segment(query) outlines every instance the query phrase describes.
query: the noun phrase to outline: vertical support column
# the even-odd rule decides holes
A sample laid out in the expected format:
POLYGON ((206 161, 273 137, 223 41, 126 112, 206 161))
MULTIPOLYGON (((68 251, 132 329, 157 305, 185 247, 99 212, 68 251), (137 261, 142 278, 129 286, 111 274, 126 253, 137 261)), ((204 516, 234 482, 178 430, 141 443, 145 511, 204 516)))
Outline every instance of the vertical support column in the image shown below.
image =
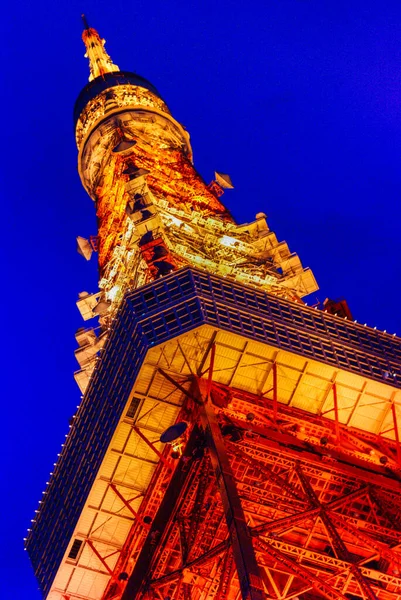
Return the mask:
POLYGON ((138 515, 137 511, 134 510, 130 504, 119 491, 114 483, 110 483, 109 486, 125 506, 131 513, 134 517, 134 518, 138 520, 145 529, 149 529, 149 525, 146 524, 138 515))
POLYGON ((195 426, 191 433, 183 454, 180 459, 171 479, 150 529, 149 533, 140 552, 126 587, 122 595, 121 600, 139 600, 139 598, 143 598, 151 577, 153 563, 156 558, 164 539, 166 532, 171 525, 181 496, 184 492, 191 470, 190 458, 193 458, 193 453, 199 444, 199 439, 202 435, 197 426, 195 426))
POLYGON ((274 423, 277 424, 278 402, 278 396, 277 375, 277 364, 274 360, 272 368, 273 372, 273 413, 274 423))
POLYGON ((96 556, 103 566, 108 572, 111 577, 114 578, 114 574, 112 570, 106 562, 105 560, 100 554, 90 539, 86 539, 86 542, 96 556))
POLYGON ((395 405, 394 400, 391 404, 391 409, 392 413, 396 444, 397 460, 398 464, 401 465, 401 453, 400 440, 399 435, 397 418, 395 405))
POLYGON ((198 397, 201 403, 200 413, 202 426, 205 432, 206 441, 210 451, 211 460, 215 473, 222 501, 229 533, 230 541, 237 570, 243 600, 263 600, 265 596, 254 549, 237 489, 220 429, 210 397, 211 375, 212 369, 210 368, 208 381, 197 379, 194 386, 194 395, 198 397))
POLYGON ((338 407, 338 401, 336 384, 337 383, 333 382, 332 386, 334 405, 335 425, 336 439, 336 443, 339 444, 341 440, 341 435, 339 422, 338 407))
POLYGON ((169 468, 170 468, 168 462, 164 456, 159 452, 155 446, 141 431, 136 425, 133 425, 132 428, 139 437, 148 445, 163 463, 163 464, 169 468))

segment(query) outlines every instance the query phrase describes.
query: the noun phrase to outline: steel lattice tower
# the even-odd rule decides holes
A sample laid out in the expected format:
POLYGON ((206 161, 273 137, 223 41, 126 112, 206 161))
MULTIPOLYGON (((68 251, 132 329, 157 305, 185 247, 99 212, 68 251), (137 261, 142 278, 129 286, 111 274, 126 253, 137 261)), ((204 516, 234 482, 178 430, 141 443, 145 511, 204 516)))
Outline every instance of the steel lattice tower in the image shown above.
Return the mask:
POLYGON ((193 166, 189 134, 173 117, 155 87, 137 74, 121 71, 111 60, 98 33, 85 23, 84 38, 91 69, 90 81, 79 96, 74 111, 81 181, 96 205, 98 235, 89 239, 78 238, 78 249, 88 260, 94 250, 99 256, 99 292, 81 295, 77 304, 85 321, 99 316, 99 326, 77 331, 79 371, 75 375, 83 397, 25 543, 45 598, 52 600, 165 600, 248 599, 303 600, 331 599, 401 600, 401 451, 398 426, 401 398, 401 339, 351 322, 345 305, 326 305, 326 310, 306 307, 301 298, 318 288, 311 272, 268 227, 263 212, 251 224, 237 224, 220 199, 225 189, 233 187, 229 177, 221 173, 207 186, 193 166))

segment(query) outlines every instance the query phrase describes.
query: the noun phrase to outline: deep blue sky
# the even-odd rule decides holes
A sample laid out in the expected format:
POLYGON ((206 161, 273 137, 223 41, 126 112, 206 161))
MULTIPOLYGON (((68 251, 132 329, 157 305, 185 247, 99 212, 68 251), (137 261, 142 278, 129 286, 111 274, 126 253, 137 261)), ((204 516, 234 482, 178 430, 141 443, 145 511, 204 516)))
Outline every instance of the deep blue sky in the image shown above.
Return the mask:
POLYGON ((401 5, 399 1, 269 0, 259 1, 112 1, 23 1, 8 3, 1 21, 3 135, 1 170, 3 233, 1 240, 3 263, 2 323, 3 409, 3 488, 0 596, 3 600, 35 600, 40 598, 22 542, 80 396, 71 374, 78 368, 73 356, 75 330, 83 324, 74 303, 80 290, 96 291, 96 268, 75 253, 75 236, 95 233, 94 207, 81 186, 76 169, 77 156, 72 127, 72 109, 76 96, 87 81, 88 67, 81 38, 80 12, 86 12, 90 23, 107 39, 107 49, 121 69, 134 70, 155 84, 176 116, 191 132, 196 167, 208 182, 216 170, 230 173, 236 188, 223 198, 238 221, 250 221, 259 210, 267 213, 270 226, 313 270, 321 289, 311 300, 345 296, 357 320, 401 335, 400 299, 401 97, 401 5))

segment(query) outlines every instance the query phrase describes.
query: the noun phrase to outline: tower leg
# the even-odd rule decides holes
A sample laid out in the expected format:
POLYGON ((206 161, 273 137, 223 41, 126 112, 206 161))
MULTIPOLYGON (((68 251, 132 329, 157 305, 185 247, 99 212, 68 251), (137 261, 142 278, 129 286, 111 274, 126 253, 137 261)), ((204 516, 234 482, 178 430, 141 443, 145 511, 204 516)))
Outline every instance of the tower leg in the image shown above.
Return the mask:
POLYGON ((263 600, 265 596, 254 549, 242 506, 229 461, 223 438, 208 391, 208 381, 196 379, 194 394, 201 402, 201 407, 200 411, 202 426, 205 432, 206 442, 210 452, 211 459, 222 501, 235 563, 237 570, 243 600, 263 600))
POLYGON ((191 470, 187 460, 193 456, 193 452, 199 443, 199 437, 202 435, 196 425, 192 431, 176 470, 174 472, 149 532, 123 594, 121 600, 135 600, 141 598, 150 580, 151 568, 155 558, 156 558, 160 544, 164 537, 168 526, 175 512, 191 470))

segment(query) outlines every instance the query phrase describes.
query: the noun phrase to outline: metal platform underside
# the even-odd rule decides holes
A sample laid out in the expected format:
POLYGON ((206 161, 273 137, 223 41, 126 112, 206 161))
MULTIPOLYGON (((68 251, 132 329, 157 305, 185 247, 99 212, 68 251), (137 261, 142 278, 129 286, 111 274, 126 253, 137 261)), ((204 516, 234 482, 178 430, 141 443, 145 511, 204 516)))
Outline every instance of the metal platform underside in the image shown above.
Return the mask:
MULTIPOLYGON (((127 295, 112 329, 66 442, 27 544, 44 592, 50 600, 101 599, 122 551, 159 460, 167 460, 158 437, 176 419, 185 396, 162 372, 183 381, 184 389, 190 386, 184 380, 206 368, 211 344, 215 343, 216 352, 213 381, 258 396, 262 401, 273 402, 272 391, 276 383, 277 410, 312 418, 308 435, 325 436, 325 419, 356 432, 367 447, 378 439, 395 440, 398 408, 401 403, 400 374, 389 382, 387 373, 397 374, 401 352, 400 339, 321 313, 188 268, 127 295)), ((354 449, 348 458, 356 475, 367 483, 380 481, 383 488, 394 494, 399 487, 380 462, 378 454, 367 455, 361 446, 360 454, 354 449)), ((396 472, 399 468, 395 446, 388 463, 396 472)), ((341 473, 341 462, 334 467, 341 473)))

